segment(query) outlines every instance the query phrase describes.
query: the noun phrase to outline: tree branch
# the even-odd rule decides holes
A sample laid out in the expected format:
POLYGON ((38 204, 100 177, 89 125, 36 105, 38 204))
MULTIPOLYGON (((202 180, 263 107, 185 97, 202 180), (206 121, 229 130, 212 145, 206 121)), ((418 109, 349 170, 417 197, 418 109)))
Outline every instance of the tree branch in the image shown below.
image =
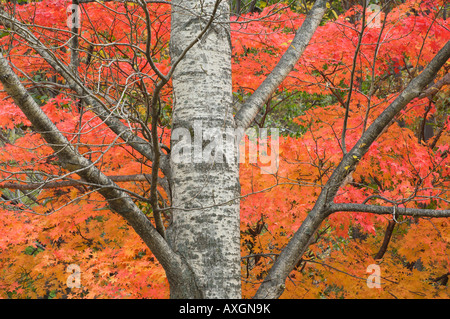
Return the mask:
MULTIPOLYGON (((65 180, 63 181, 52 181, 50 182, 44 181, 40 183, 32 182, 34 183, 27 183, 23 184, 19 183, 0 183, 0 189, 6 189, 26 191, 34 190, 39 189, 51 189, 67 187, 71 187, 85 184, 84 180, 65 180)), ((107 176, 111 181, 116 182, 147 182, 151 175, 145 174, 138 174, 134 175, 113 175, 107 176)), ((87 185, 91 185, 90 183, 87 185)))
MULTIPOLYGON (((324 220, 338 208, 345 210, 346 206, 334 206, 333 201, 340 187, 347 176, 353 172, 361 159, 368 151, 371 145, 404 107, 413 99, 417 97, 432 80, 450 57, 450 41, 448 41, 423 71, 415 78, 409 84, 406 88, 381 114, 368 128, 356 144, 343 158, 323 188, 313 208, 282 252, 256 293, 254 298, 279 298, 285 289, 284 283, 289 274, 303 255, 314 235, 324 220)), ((410 209, 401 209, 399 213, 404 212, 412 216, 420 215, 426 217, 450 217, 450 211, 410 209)), ((379 206, 365 205, 364 208, 381 213, 379 206)), ((353 206, 353 210, 360 206, 353 206)))
POLYGON ((388 224, 386 228, 384 237, 383 242, 379 250, 375 256, 374 259, 376 260, 381 259, 384 255, 386 251, 389 244, 390 240, 392 236, 393 231, 397 223, 396 224, 395 220, 389 220, 388 224))
MULTIPOLYGON (((89 89, 84 86, 76 75, 70 70, 54 55, 52 51, 45 47, 33 33, 22 23, 4 11, 0 9, 0 22, 6 27, 11 28, 11 32, 14 32, 28 42, 33 49, 46 60, 45 61, 59 74, 64 78, 69 86, 80 96, 82 96, 86 103, 91 106, 91 110, 116 134, 121 137, 124 141, 148 160, 152 161, 154 156, 151 143, 135 135, 130 129, 120 122, 117 118, 113 116, 100 99, 95 96, 89 89)), ((170 181, 169 156, 162 155, 161 162, 161 169, 170 181)))
POLYGON ((350 85, 347 97, 347 100, 345 104, 345 113, 342 133, 341 140, 342 150, 345 156, 347 152, 346 145, 346 140, 347 126, 349 115, 351 98, 353 91, 354 78, 356 69, 357 61, 358 54, 360 50, 362 40, 366 26, 365 24, 366 18, 366 10, 367 2, 363 0, 363 7, 361 29, 359 33, 357 45, 355 50, 350 78, 350 85))
POLYGON ((447 73, 437 82, 433 85, 428 88, 421 94, 420 94, 418 98, 421 99, 426 97, 431 98, 444 86, 446 85, 450 85, 450 73, 447 73))
POLYGON ((247 99, 235 116, 236 127, 239 128, 247 129, 255 118, 259 111, 287 76, 291 72, 303 53, 316 30, 319 25, 326 10, 326 0, 317 0, 312 8, 308 13, 305 20, 293 40, 291 44, 271 73, 267 77, 254 93, 247 99))
POLYGON ((351 150, 342 160, 330 178, 323 192, 323 196, 326 196, 328 204, 331 204, 342 182, 348 174, 355 170, 356 166, 362 158, 368 151, 373 142, 382 134, 384 130, 401 110, 412 100, 420 95, 425 87, 430 83, 445 63, 450 57, 450 41, 448 41, 442 49, 437 54, 426 68, 417 77, 412 80, 406 88, 380 115, 369 127, 351 150))
MULTIPOLYGON (((126 193, 118 188, 111 179, 105 175, 87 159, 77 152, 71 144, 42 110, 27 91, 11 68, 7 60, 0 53, 0 80, 5 90, 13 99, 16 104, 30 121, 36 130, 52 148, 59 158, 64 168, 78 175, 87 182, 102 186, 98 191, 107 201, 111 210, 123 217, 143 240, 161 264, 172 280, 195 282, 195 276, 187 264, 171 249, 169 245, 157 231, 146 216, 126 193)), ((200 296, 199 290, 192 288, 192 296, 200 296)), ((191 287, 196 287, 194 283, 191 287)))
MULTIPOLYGON (((330 206, 329 209, 332 213, 339 212, 362 212, 375 214, 382 215, 393 215, 394 211, 394 206, 387 206, 371 205, 352 203, 335 203, 330 206)), ((450 210, 443 210, 427 209, 415 208, 395 207, 395 211, 396 215, 410 216, 413 217, 430 217, 435 218, 446 217, 450 217, 450 210)))
MULTIPOLYGON (((72 37, 70 40, 71 62, 70 60, 72 70, 77 79, 79 77, 78 73, 79 61, 79 51, 78 53, 79 45, 79 30, 76 25, 77 24, 73 24, 75 25, 71 27, 72 37)), ((78 4, 78 0, 72 0, 72 4, 75 6, 79 5, 78 4)))

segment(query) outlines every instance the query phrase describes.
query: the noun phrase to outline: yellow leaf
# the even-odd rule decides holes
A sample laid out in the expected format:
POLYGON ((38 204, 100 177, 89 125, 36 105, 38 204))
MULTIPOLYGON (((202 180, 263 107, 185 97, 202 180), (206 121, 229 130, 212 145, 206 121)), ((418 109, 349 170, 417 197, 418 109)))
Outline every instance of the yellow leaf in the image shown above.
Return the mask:
POLYGON ((338 19, 338 15, 337 14, 333 9, 332 12, 336 19, 338 19))
POLYGON ((76 188, 72 188, 72 190, 70 192, 70 199, 73 200, 77 197, 77 190, 76 188))

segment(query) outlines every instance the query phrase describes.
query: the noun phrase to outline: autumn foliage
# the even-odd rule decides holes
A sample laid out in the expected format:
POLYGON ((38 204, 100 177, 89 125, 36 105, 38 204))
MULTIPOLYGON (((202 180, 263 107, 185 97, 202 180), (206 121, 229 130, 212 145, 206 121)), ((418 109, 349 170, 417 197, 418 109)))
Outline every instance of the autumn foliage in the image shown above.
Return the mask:
MULTIPOLYGON (((243 298, 251 297, 280 252, 312 208, 321 190, 343 155, 341 140, 347 100, 349 108, 345 147, 349 151, 365 130, 450 38, 450 19, 444 19, 442 11, 445 1, 407 0, 382 13, 382 26, 365 28, 360 38, 362 8, 356 5, 342 14, 336 12, 319 27, 301 60, 266 105, 258 120, 260 126, 271 127, 286 124, 291 130, 280 129, 278 171, 274 174, 264 174, 263 166, 245 161, 241 166, 241 235, 243 298)), ((0 125, 1 129, 0 176, 3 204, 0 209, 0 297, 5 298, 169 298, 169 289, 163 269, 127 223, 112 212, 94 187, 76 183, 77 177, 61 168, 51 149, 33 129, 30 123, 4 92, 0 94, 0 125), (80 265, 82 287, 69 289, 66 284, 69 264, 80 265), (59 183, 62 179, 72 181, 75 186, 23 188, 31 183, 59 183)), ((380 259, 374 259, 384 240, 387 226, 394 216, 362 213, 335 213, 328 218, 286 282, 285 298, 449 298, 450 250, 450 219, 432 219, 395 216, 395 225, 386 251, 380 259), (378 264, 381 270, 381 288, 367 288, 367 266, 378 264)), ((450 88, 445 86, 435 94, 415 99, 375 142, 345 185, 341 186, 336 202, 381 204, 389 206, 450 209, 450 88), (423 136, 424 126, 433 123, 433 137, 423 136)), ((139 126, 146 113, 140 100, 135 72, 143 73, 142 84, 151 87, 154 74, 142 53, 146 44, 144 11, 133 4, 83 4, 88 19, 83 19, 79 73, 86 86, 106 88, 121 101, 113 112, 132 115, 136 120, 122 122, 145 137, 139 126)), ((82 109, 69 90, 52 89, 50 81, 64 86, 64 82, 30 46, 5 32, 0 34, 1 45, 9 48, 10 60, 47 115, 78 149, 107 175, 132 176, 151 173, 151 165, 116 136, 87 106, 82 109), (47 87, 34 87, 38 82, 47 83, 47 87)), ((232 17, 233 77, 235 101, 239 103, 252 93, 271 71, 290 44, 295 32, 304 20, 304 13, 282 3, 265 6, 262 12, 232 17)), ((67 29, 66 1, 45 0, 15 7, 16 17, 29 24, 35 35, 65 64, 71 56, 66 44, 71 36, 61 30, 67 29)), ((162 72, 169 70, 170 5, 148 4, 153 39, 152 57, 162 72)), ((151 205, 142 200, 149 194, 149 182, 133 180, 117 183, 136 198, 139 207, 151 218, 151 205)), ((171 86, 161 93, 163 108, 160 121, 161 142, 170 146, 171 86)), ((436 81, 450 71, 448 61, 436 81)))

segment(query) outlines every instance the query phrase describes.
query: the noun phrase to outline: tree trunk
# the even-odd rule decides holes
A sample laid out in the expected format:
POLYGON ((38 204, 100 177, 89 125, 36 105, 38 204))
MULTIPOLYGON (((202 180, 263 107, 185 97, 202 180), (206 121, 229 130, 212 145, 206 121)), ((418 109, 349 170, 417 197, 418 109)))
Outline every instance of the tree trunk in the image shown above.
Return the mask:
MULTIPOLYGON (((172 221, 167 231, 167 240, 174 251, 180 255, 192 269, 196 277, 196 284, 203 298, 241 298, 240 273, 240 232, 239 201, 235 199, 240 195, 239 170, 233 133, 235 128, 232 110, 231 48, 229 22, 230 9, 228 1, 221 1, 217 8, 215 0, 198 1, 172 1, 172 25, 170 49, 172 64, 183 55, 183 51, 193 42, 207 25, 215 8, 217 9, 214 21, 200 39, 187 53, 177 66, 173 75, 174 104, 171 149, 171 157, 172 221), (218 151, 221 145, 228 156, 224 158, 218 151), (213 160, 208 156, 211 145, 214 150, 211 154, 216 155, 213 160)), ((171 287, 171 298, 185 297, 186 288, 183 282, 171 287)))

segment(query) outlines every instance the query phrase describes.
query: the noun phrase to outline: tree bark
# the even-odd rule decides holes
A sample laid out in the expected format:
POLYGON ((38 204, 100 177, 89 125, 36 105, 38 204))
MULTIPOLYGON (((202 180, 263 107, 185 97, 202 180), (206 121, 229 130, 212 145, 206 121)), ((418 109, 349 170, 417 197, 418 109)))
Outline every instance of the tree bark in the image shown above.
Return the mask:
MULTIPOLYGON (((172 61, 176 61, 187 47, 204 29, 216 7, 217 11, 215 19, 203 36, 187 53, 177 66, 173 74, 174 105, 171 148, 172 201, 173 211, 172 223, 166 233, 169 245, 190 265, 196 276, 198 286, 205 298, 241 298, 240 269, 240 231, 239 200, 223 205, 216 205, 240 197, 239 170, 237 161, 235 141, 229 133, 235 129, 232 114, 231 47, 229 22, 230 10, 228 1, 221 1, 217 8, 216 0, 196 1, 172 1, 172 25, 170 51, 172 61), (206 155, 209 143, 222 142, 219 137, 223 137, 223 149, 231 156, 212 160, 206 155), (186 139, 195 142, 187 144, 188 151, 180 158, 176 158, 174 153, 183 142, 178 133, 184 133, 186 139), (212 138, 207 135, 215 131, 218 135, 212 138), (190 209, 185 212, 182 208, 190 209)), ((183 294, 185 284, 181 283, 180 287, 171 287, 171 296, 176 297, 183 294)))

